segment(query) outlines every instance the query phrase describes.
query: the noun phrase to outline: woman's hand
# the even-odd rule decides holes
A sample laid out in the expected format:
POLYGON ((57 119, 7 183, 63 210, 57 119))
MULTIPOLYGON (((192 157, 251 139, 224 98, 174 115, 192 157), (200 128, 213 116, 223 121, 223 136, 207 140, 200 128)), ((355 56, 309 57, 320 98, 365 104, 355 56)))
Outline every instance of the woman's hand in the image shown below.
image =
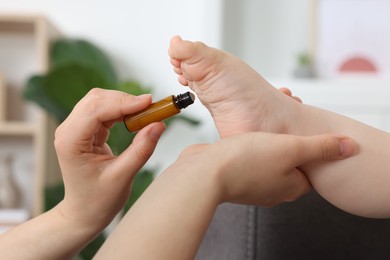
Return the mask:
POLYGON ((357 151, 357 146, 351 139, 327 135, 308 137, 294 136, 258 132, 242 134, 225 138, 214 144, 194 145, 183 151, 177 160, 152 183, 126 215, 96 256, 96 259, 116 259, 130 257, 137 259, 194 259, 196 253, 217 207, 220 203, 230 201, 247 204, 255 204, 263 206, 272 206, 282 202, 294 200, 310 189, 310 184, 304 174, 297 169, 301 164, 327 160, 338 160, 352 155, 357 151), (145 250, 146 246, 154 250, 145 250))
POLYGON ((129 148, 116 158, 106 143, 110 127, 117 121, 122 119, 124 115, 139 111, 152 103, 149 95, 136 97, 121 92, 109 90, 93 89, 77 104, 69 116, 58 128, 55 134, 55 146, 63 176, 65 187, 65 199, 54 208, 18 226, 0 236, 0 259, 70 259, 75 255, 105 228, 122 207, 129 196, 134 175, 141 168, 151 155, 161 134, 165 128, 164 124, 160 123, 151 124, 140 131, 129 148))
POLYGON ((332 135, 321 135, 307 137, 258 132, 238 135, 221 140, 215 144, 209 145, 194 145, 183 152, 176 163, 179 167, 194 168, 199 178, 211 180, 218 193, 218 202, 235 202, 247 204, 254 204, 266 207, 273 206, 282 202, 295 200, 310 190, 311 186, 304 173, 298 169, 301 165, 316 162, 342 159, 352 155, 357 152, 357 143, 346 137, 339 137, 332 135))
POLYGON ((166 126, 161 123, 155 123, 146 127, 139 132, 130 146, 120 156, 114 156, 106 142, 109 135, 109 130, 115 122, 121 121, 124 115, 134 113, 148 106, 151 102, 151 95, 134 96, 117 91, 97 89, 93 89, 77 104, 71 114, 58 128, 55 135, 55 146, 62 172, 65 186, 65 199, 58 205, 62 215, 86 225, 102 228, 106 226, 124 205, 130 194, 133 179, 138 170, 143 166, 152 154, 159 139, 166 126))

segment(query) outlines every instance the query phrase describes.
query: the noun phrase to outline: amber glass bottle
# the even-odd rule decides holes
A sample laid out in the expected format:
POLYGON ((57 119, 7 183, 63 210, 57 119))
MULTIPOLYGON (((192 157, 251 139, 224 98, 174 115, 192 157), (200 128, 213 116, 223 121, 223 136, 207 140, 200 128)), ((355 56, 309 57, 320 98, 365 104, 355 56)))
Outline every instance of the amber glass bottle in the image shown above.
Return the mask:
POLYGON ((195 97, 193 93, 188 92, 175 96, 169 96, 157 102, 153 103, 145 109, 133 114, 127 115, 123 118, 127 129, 131 132, 135 132, 141 129, 147 125, 154 122, 158 122, 177 114, 180 113, 181 110, 194 103, 195 97))

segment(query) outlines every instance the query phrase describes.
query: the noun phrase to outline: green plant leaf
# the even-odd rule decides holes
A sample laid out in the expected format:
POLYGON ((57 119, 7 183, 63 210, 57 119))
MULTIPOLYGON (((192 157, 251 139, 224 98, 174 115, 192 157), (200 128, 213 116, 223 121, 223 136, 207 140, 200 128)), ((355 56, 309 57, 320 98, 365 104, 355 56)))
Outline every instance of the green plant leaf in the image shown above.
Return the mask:
POLYGON ((93 87, 107 88, 109 84, 101 74, 99 71, 83 64, 73 63, 69 63, 67 64, 56 68, 50 71, 44 79, 44 85, 45 91, 56 103, 65 108, 69 114, 79 100, 87 94, 93 87))
POLYGON ((84 65, 97 70, 109 85, 114 86, 117 82, 117 77, 114 68, 111 63, 109 59, 102 50, 93 44, 87 41, 79 39, 59 39, 53 43, 51 47, 51 51, 50 55, 52 67, 55 68, 66 65, 70 63, 84 64, 84 65))
POLYGON ((150 88, 147 88, 143 86, 138 82, 134 81, 126 81, 118 84, 117 89, 124 92, 137 96, 139 95, 151 93, 152 92, 150 88))
POLYGON ((107 142, 111 148, 113 152, 113 154, 117 155, 121 154, 124 150, 128 148, 128 147, 132 142, 135 136, 135 134, 134 133, 130 133, 126 128, 123 122, 117 122, 110 130, 110 134, 109 138, 107 142))
POLYGON ((311 64, 312 62, 310 54, 306 52, 301 52, 300 54, 299 52, 297 59, 298 57, 298 64, 302 66, 307 66, 311 64))
POLYGON ((83 64, 73 63, 69 63, 51 70, 46 76, 33 76, 27 83, 24 94, 26 98, 36 102, 50 113, 55 115, 61 123, 69 114, 78 101, 82 98, 94 87, 107 88, 108 83, 100 73, 96 70, 83 64))
POLYGON ((65 107, 60 105, 59 103, 54 101, 50 95, 45 91, 44 82, 44 76, 32 76, 28 81, 24 90, 23 94, 26 99, 34 102, 41 106, 44 109, 51 112, 56 117, 59 122, 62 122, 68 115, 68 111, 65 107))
POLYGON ((92 241, 79 253, 79 257, 82 259, 88 260, 93 259, 97 252, 104 243, 106 239, 106 236, 103 234, 105 233, 101 233, 92 241))
POLYGON ((65 192, 64 186, 63 182, 60 182, 56 184, 48 187, 45 187, 45 192, 44 190, 45 196, 45 201, 44 208, 45 206, 45 211, 47 211, 55 207, 59 202, 63 200, 65 192))
POLYGON ((135 176, 131 195, 125 206, 123 210, 123 215, 128 211, 135 202, 152 182, 154 178, 154 170, 148 169, 141 169, 141 171, 135 176))

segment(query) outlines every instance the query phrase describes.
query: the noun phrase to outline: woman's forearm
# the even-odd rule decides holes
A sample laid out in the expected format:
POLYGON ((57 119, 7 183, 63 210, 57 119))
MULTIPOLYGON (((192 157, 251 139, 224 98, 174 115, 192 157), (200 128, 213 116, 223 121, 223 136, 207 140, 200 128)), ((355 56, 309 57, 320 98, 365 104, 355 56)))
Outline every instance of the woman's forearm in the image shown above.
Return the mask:
POLYGON ((57 206, 51 210, 14 228, 1 236, 0 237, 0 259, 6 259, 10 260, 14 259, 35 260, 47 259, 50 260, 70 259, 74 256, 90 241, 98 234, 100 230, 96 230, 92 223, 78 223, 63 216, 57 206))
POLYGON ((173 165, 155 180, 126 215, 98 253, 95 259, 120 259, 131 255, 133 259, 193 259, 202 240, 205 232, 218 204, 215 193, 217 185, 213 186, 210 181, 205 181, 206 174, 202 172, 197 173, 191 170, 191 165, 184 165, 179 166, 173 165))
POLYGON ((198 145, 192 146, 183 151, 175 163, 154 181, 130 210, 97 254, 96 259, 126 259, 130 256, 134 259, 193 259, 215 211, 217 206, 223 202, 233 202, 256 205, 271 206, 282 202, 294 200, 306 192, 311 187, 305 175, 296 168, 300 165, 317 160, 339 160, 354 155, 357 146, 351 139, 347 146, 342 144, 340 138, 330 135, 322 135, 311 137, 303 137, 273 134, 261 132, 255 132, 230 137, 210 145, 198 145), (345 148, 345 153, 341 151, 341 147, 345 148))

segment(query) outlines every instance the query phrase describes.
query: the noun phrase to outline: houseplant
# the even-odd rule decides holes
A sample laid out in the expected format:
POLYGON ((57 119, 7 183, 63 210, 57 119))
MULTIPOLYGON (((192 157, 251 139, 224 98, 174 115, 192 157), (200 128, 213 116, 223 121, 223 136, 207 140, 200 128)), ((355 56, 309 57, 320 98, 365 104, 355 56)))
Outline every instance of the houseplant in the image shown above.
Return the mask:
MULTIPOLYGON (((60 123, 67 117, 75 105, 91 88, 96 87, 119 90, 135 95, 139 95, 152 92, 150 88, 146 88, 136 81, 128 81, 120 82, 116 74, 115 70, 106 54, 96 46, 86 40, 60 39, 52 43, 50 54, 51 69, 44 75, 35 75, 29 78, 27 82, 24 94, 25 98, 36 103, 53 115, 60 123)), ((108 142, 114 154, 119 154, 126 149, 133 139, 135 135, 128 132, 123 124, 116 124, 110 131, 110 136, 108 142)), ((137 175, 134 181, 132 194, 124 208, 125 213, 153 180, 155 169, 147 169, 143 168, 137 175)), ((46 189, 46 210, 50 209, 62 200, 64 191, 63 184, 61 183, 46 189)), ((80 257, 83 259, 91 259, 104 240, 104 235, 102 234, 81 252, 80 257)), ((175 120, 183 120, 192 125, 198 125, 199 121, 180 115, 166 121, 167 127, 175 120)))
POLYGON ((296 66, 294 69, 293 74, 294 72, 294 77, 299 78, 311 78, 315 77, 315 74, 313 61, 311 55, 307 52, 301 52, 297 55, 296 62, 296 66))

